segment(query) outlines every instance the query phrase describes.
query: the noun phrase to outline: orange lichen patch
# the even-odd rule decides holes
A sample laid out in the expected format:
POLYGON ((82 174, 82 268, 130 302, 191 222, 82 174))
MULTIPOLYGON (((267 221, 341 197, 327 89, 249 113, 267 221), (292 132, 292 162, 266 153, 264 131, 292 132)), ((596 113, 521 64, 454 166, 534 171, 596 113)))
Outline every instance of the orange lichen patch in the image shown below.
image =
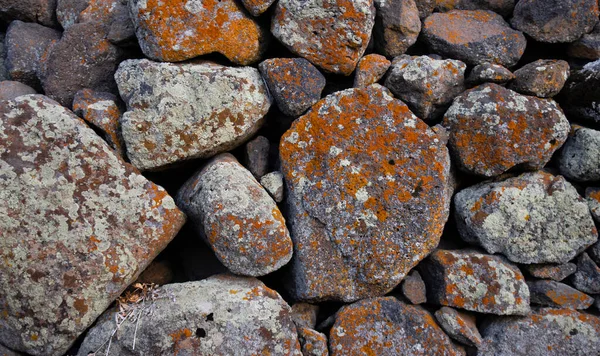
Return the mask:
POLYGON ((148 0, 144 6, 138 3, 132 6, 133 20, 136 24, 138 38, 146 55, 152 58, 165 61, 181 61, 201 55, 213 52, 219 52, 235 63, 245 65, 257 61, 260 57, 263 47, 265 33, 255 21, 245 13, 242 7, 232 0, 213 0, 205 1, 193 8, 189 6, 190 2, 186 2, 175 0, 148 0))
POLYGON ((186 349, 188 345, 188 339, 192 337, 193 334, 191 330, 187 328, 183 328, 175 331, 169 335, 173 343, 173 348, 174 356, 176 356, 182 349, 186 349))
POLYGON ((440 13, 432 15, 425 20, 424 25, 427 30, 453 44, 467 44, 479 41, 487 36, 495 35, 498 30, 495 21, 499 16, 493 13, 485 11, 453 11, 446 13, 440 13), (492 25, 488 32, 474 31, 473 29, 483 30, 492 25), (443 22, 444 26, 436 25, 443 22))
POLYGON ((356 87, 365 87, 371 84, 375 83, 381 79, 391 65, 391 62, 384 56, 377 54, 370 54, 363 57, 358 63, 354 85, 356 87))

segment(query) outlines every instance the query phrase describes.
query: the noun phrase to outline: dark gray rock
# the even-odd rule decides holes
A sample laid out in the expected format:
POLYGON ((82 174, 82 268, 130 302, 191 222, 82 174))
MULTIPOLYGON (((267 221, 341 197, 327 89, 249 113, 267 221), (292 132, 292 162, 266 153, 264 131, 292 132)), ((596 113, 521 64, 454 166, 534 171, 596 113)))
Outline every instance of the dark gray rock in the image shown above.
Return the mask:
POLYGON ((22 95, 33 94, 37 94, 36 90, 20 82, 14 81, 2 81, 0 84, 0 100, 10 100, 22 95))
POLYGON ((594 219, 598 222, 600 222, 600 187, 588 187, 585 191, 585 197, 588 203, 588 205, 594 219))
POLYGON ((80 13, 88 7, 91 0, 57 0, 56 13, 57 19, 63 29, 66 29, 74 24, 78 22, 80 13))
POLYGON ((581 182, 587 182, 600 181, 600 131, 578 126, 574 126, 568 138, 558 156, 558 167, 561 174, 573 180, 581 182))
POLYGON ((438 11, 445 12, 453 10, 489 10, 506 17, 511 15, 516 4, 517 0, 436 0, 436 8, 438 11))
POLYGON ((585 122, 590 122, 596 124, 600 124, 600 59, 587 64, 582 68, 572 72, 559 96, 559 100, 563 109, 570 119, 585 122))
POLYGON ((57 23, 55 11, 57 0, 0 0, 0 18, 7 23, 13 20, 20 20, 26 22, 36 22, 45 26, 56 27, 57 23))
POLYGON ((593 304, 594 299, 587 295, 565 284, 559 282, 547 280, 537 280, 535 281, 528 281, 527 284, 529 288, 531 304, 549 307, 579 309, 587 309, 593 304))
POLYGON ((600 24, 596 24, 591 33, 585 34, 579 39, 574 42, 570 43, 567 50, 567 54, 571 57, 590 60, 595 60, 600 59, 600 24))
POLYGON ((425 284, 417 270, 413 270, 406 276, 402 282, 401 286, 401 290, 404 297, 408 299, 412 304, 421 304, 427 302, 426 295, 426 288, 425 284))
POLYGON ((483 63, 479 64, 472 69, 467 79, 467 83, 474 86, 485 83, 491 83, 502 84, 506 83, 515 78, 515 75, 511 71, 504 67, 500 65, 491 63, 483 63))
POLYGON ((452 338, 462 344, 473 347, 477 347, 482 343, 482 338, 476 326, 476 320, 474 315, 464 311, 459 311, 453 308, 447 307, 442 307, 434 313, 437 321, 445 332, 452 338))
POLYGON ((414 0, 375 0, 376 14, 373 32, 375 47, 378 53, 382 54, 388 57, 395 57, 405 53, 407 49, 415 43, 421 30, 421 22, 419 16, 419 11, 414 0))
POLYGON ((595 294, 600 294, 600 267, 591 259, 587 253, 582 253, 577 260, 577 270, 570 278, 572 285, 579 290, 586 293, 595 294))
POLYGON ((570 70, 568 62, 561 60, 538 60, 522 67, 514 72, 516 78, 510 83, 509 88, 525 95, 532 95, 543 98, 548 98, 557 95, 562 89, 570 74, 570 70))
POLYGON ((523 269, 533 277, 544 279, 550 279, 556 281, 561 281, 575 272, 577 268, 575 264, 568 262, 569 263, 557 264, 531 264, 522 266, 523 269))
POLYGON ((245 144, 245 153, 246 167, 253 175, 257 179, 259 179, 268 172, 269 164, 269 160, 270 142, 265 136, 258 136, 245 144))
POLYGON ((420 19, 423 20, 433 13, 434 10, 436 6, 436 0, 415 0, 416 5, 418 9, 420 19))

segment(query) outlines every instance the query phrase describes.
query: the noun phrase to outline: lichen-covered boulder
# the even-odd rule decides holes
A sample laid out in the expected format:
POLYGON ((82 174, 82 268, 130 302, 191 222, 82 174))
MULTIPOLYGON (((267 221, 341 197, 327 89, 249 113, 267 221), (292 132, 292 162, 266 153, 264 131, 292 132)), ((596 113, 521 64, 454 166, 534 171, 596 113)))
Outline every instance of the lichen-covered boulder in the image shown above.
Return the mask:
POLYGON ((273 272, 287 263, 292 255, 292 243, 283 216, 274 201, 248 170, 246 170, 231 154, 221 154, 211 160, 182 186, 177 195, 178 206, 187 214, 202 238, 215 252, 220 261, 232 272, 239 275, 260 276, 273 272))
POLYGON ((494 12, 503 16, 511 16, 517 0, 436 0, 436 7, 438 11, 445 12, 450 11, 455 9, 460 10, 489 10, 494 12))
POLYGON ((454 10, 446 13, 434 13, 425 20, 422 33, 426 42, 434 52, 450 58, 458 59, 470 65, 475 65, 488 62, 510 67, 516 64, 524 53, 526 45, 526 39, 522 33, 511 28, 500 15, 490 11, 480 10, 454 10))
POLYGON ((544 279, 550 279, 556 281, 560 281, 573 274, 576 270, 576 265, 573 263, 567 262, 569 263, 557 264, 534 264, 524 265, 523 270, 533 277, 544 279))
POLYGON ((555 96, 560 92, 568 78, 570 73, 570 68, 568 62, 561 60, 538 60, 522 67, 514 72, 515 78, 510 84, 509 88, 525 95, 532 95, 543 98, 547 98, 555 96))
POLYGON ((511 317, 495 317, 482 325, 480 331, 485 340, 479 350, 480 355, 511 356, 554 356, 577 355, 595 355, 600 353, 600 317, 569 309, 542 308, 535 311, 529 316, 517 318, 511 317))
POLYGON ((475 316, 464 311, 460 311, 449 307, 444 306, 435 312, 436 319, 444 331, 453 339, 465 345, 473 347, 477 347, 482 343, 482 338, 477 328, 475 316))
POLYGON ((498 85, 489 83, 471 89, 458 96, 444 115, 443 125, 450 131, 449 144, 450 151, 458 167, 465 172, 487 177, 495 176, 514 168, 533 170, 542 168, 551 158, 553 154, 566 140, 570 129, 569 122, 556 103, 551 100, 522 95, 498 85))
POLYGON ((588 295, 577 290, 565 284, 559 282, 547 280, 536 280, 534 281, 528 281, 527 283, 530 293, 530 299, 532 304, 533 304, 549 307, 579 309, 586 309, 592 305, 594 301, 594 299, 588 295))
POLYGON ((571 131, 561 151, 559 152, 557 162, 560 173, 572 180, 582 182, 591 182, 600 181, 600 131, 579 126, 574 126, 571 131))
POLYGON ((25 95, 12 100, 0 102, 0 198, 0 232, 0 260, 9 262, 0 264, 0 341, 12 349, 38 355, 63 355, 70 346, 143 270, 150 262, 173 238, 185 221, 185 215, 176 207, 172 198, 160 187, 147 180, 132 167, 123 162, 94 131, 72 113, 57 103, 41 95, 25 95))
POLYGON ((288 223, 294 244, 294 255, 291 268, 290 291, 294 298, 304 300, 336 300, 351 301, 370 296, 383 295, 397 285, 408 271, 436 247, 447 217, 450 194, 449 156, 446 148, 435 133, 422 121, 413 115, 405 104, 393 98, 387 90, 379 85, 375 84, 363 89, 348 89, 328 96, 313 106, 309 112, 295 121, 281 139, 280 148, 281 167, 287 186, 288 223))
POLYGON ((482 63, 474 67, 467 78, 467 83, 474 86, 485 83, 491 83, 502 84, 510 81, 514 79, 515 75, 511 71, 504 67, 500 65, 491 63, 482 63))
POLYGON ((258 16, 265 12, 275 1, 276 0, 241 0, 245 8, 254 16, 258 16))
POLYGON ((372 0, 279 0, 276 6, 271 25, 271 33, 292 52, 308 60, 325 71, 338 74, 349 75, 353 72, 359 60, 366 50, 374 24, 375 8, 372 0))
POLYGON ((127 105, 127 109, 121 121, 122 132, 127 148, 127 154, 133 165, 142 170, 157 169, 184 160, 209 157, 236 147, 252 136, 264 122, 263 118, 272 103, 259 72, 253 67, 228 67, 208 62, 183 64, 161 63, 143 60, 128 60, 121 63, 115 75, 121 96, 127 105))
POLYGON ((456 221, 462 238, 466 241, 479 244, 489 253, 501 253, 515 263, 562 263, 567 262, 598 240, 598 233, 585 201, 577 192, 574 187, 561 176, 554 176, 542 171, 522 174, 522 175, 495 182, 484 182, 460 191, 455 195, 456 221))
POLYGON ((388 57, 395 57, 405 53, 407 49, 415 43, 421 30, 421 22, 419 16, 419 11, 414 0, 375 0, 376 14, 375 23, 373 33, 376 51, 388 57))
POLYGON ((500 256, 488 255, 468 250, 435 250, 419 267, 427 288, 427 302, 479 312, 502 315, 524 315, 529 313, 529 291, 523 275, 517 267, 500 256))
POLYGON ((390 67, 391 63, 386 57, 378 54, 370 54, 361 58, 356 69, 354 81, 354 86, 359 88, 366 87, 379 81, 385 74, 390 67))
POLYGON ((322 333, 312 329, 304 327, 298 327, 298 338, 300 343, 302 354, 304 356, 329 356, 328 343, 327 336, 322 333))
POLYGON ((421 307, 405 304, 392 297, 381 297, 362 300, 353 304, 342 307, 335 316, 335 323, 330 331, 329 338, 331 356, 348 355, 359 355, 368 354, 385 356, 400 355, 412 356, 421 355, 465 355, 464 350, 459 346, 455 345, 436 323, 432 315, 421 307))
POLYGON ((140 321, 130 320, 123 322, 116 332, 115 317, 118 310, 110 309, 101 316, 94 327, 88 332, 78 352, 78 356, 86 356, 94 352, 114 356, 171 355, 223 356, 266 355, 301 356, 296 329, 291 317, 290 308, 277 292, 267 287, 258 279, 223 275, 218 275, 199 281, 165 285, 156 292, 154 300, 148 300, 148 309, 141 312, 140 321), (110 347, 107 353, 109 339, 110 347))

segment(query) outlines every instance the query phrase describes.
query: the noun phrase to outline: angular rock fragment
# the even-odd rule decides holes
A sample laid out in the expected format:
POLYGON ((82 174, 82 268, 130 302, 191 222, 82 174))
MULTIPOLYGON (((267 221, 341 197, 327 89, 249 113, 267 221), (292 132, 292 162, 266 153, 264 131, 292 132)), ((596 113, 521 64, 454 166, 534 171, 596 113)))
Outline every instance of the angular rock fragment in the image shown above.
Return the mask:
POLYGON ((283 201, 284 191, 284 181, 283 176, 280 171, 276 171, 263 175, 260 179, 261 184, 267 191, 276 202, 279 203, 283 201))
POLYGON ((290 292, 296 300, 336 300, 351 301, 366 297, 385 294, 397 285, 408 271, 437 246, 447 216, 451 188, 449 184, 449 159, 447 150, 438 137, 424 122, 414 116, 402 102, 394 99, 385 88, 375 84, 363 89, 349 89, 332 94, 315 104, 307 114, 296 120, 282 138, 280 146, 281 167, 287 186, 288 222, 295 248, 291 271, 290 292), (419 219, 411 218, 418 213, 419 219))
POLYGON ((479 244, 489 253, 501 253, 513 262, 522 263, 566 263, 598 239, 598 233, 585 201, 577 192, 574 187, 561 176, 556 176, 541 172, 525 173, 519 176, 496 182, 485 182, 459 191, 455 197, 456 219, 461 236, 466 241, 479 244))
POLYGON ((424 21, 423 31, 424 39, 433 51, 447 57, 458 59, 470 65, 475 65, 489 62, 509 67, 515 65, 523 54, 526 46, 526 40, 522 33, 511 29, 501 16, 490 11, 480 10, 454 10, 446 13, 434 13, 424 21))
POLYGON ((272 103, 258 70, 250 67, 227 67, 208 62, 183 64, 159 63, 143 59, 141 60, 128 60, 121 63, 115 75, 121 96, 127 105, 128 111, 124 114, 121 122, 123 136, 126 143, 128 156, 134 166, 142 170, 163 168, 178 161, 209 157, 236 147, 255 134, 264 121, 263 118, 272 103))
POLYGON ((421 304, 427 302, 426 295, 426 286, 417 270, 413 270, 410 274, 406 276, 402 283, 401 287, 402 293, 412 304, 421 304))
POLYGON ((476 66, 472 69, 466 81, 471 85, 477 85, 485 83, 491 83, 502 84, 510 81, 514 79, 515 75, 509 70, 501 65, 489 63, 484 63, 476 66))
POLYGON ((130 12, 136 31, 136 35, 143 53, 149 58, 159 61, 177 62, 214 52, 220 53, 236 64, 245 65, 258 61, 266 48, 267 31, 260 27, 238 2, 234 0, 187 1, 167 2, 156 0, 130 0, 129 5, 130 12))
POLYGON ((465 355, 464 350, 459 346, 455 345, 436 323, 432 315, 421 307, 405 304, 392 297, 378 297, 359 301, 353 304, 342 307, 336 315, 334 325, 329 334, 330 350, 332 356, 345 355, 356 355, 358 350, 375 355, 465 355))
POLYGON ((90 0, 57 0, 56 13, 57 19, 63 29, 66 29, 72 25, 78 22, 79 14, 89 6, 90 0))
POLYGON ((407 104, 412 111, 420 118, 426 121, 432 121, 441 117, 455 97, 466 89, 464 85, 464 73, 467 65, 457 60, 437 60, 427 56, 421 56, 415 57, 403 56, 395 59, 385 81, 385 86, 397 97, 407 104))
POLYGON ((441 307, 435 314, 436 319, 444 331, 453 339, 465 345, 473 347, 477 347, 482 343, 482 338, 477 328, 475 317, 467 312, 461 311, 448 307, 441 307))
POLYGON ((185 221, 185 215, 176 207, 172 198, 160 187, 149 181, 115 155, 105 142, 72 113, 57 103, 41 95, 26 95, 0 104, 0 198, 3 202, 0 206, 0 260, 11 262, 0 264, 0 313, 3 317, 0 327, 0 339, 4 345, 16 350, 39 355, 63 355, 76 339, 119 295, 172 239, 185 221))
POLYGON ((377 82, 384 76, 391 64, 391 62, 384 56, 376 54, 370 54, 361 58, 356 69, 354 83, 354 87, 362 88, 368 86, 377 82))
POLYGON ((421 22, 419 16, 419 11, 414 0, 375 0, 376 14, 374 29, 373 33, 375 46, 378 52, 388 57, 395 57, 405 53, 407 49, 415 43, 421 30, 421 22))
POLYGON ((353 72, 360 58, 366 50, 374 24, 375 10, 372 0, 279 0, 272 19, 271 28, 272 34, 292 52, 308 60, 325 71, 338 74, 349 75, 353 72))
POLYGON ((561 174, 573 180, 583 182, 600 181, 600 131, 578 126, 574 126, 568 138, 558 156, 558 167, 561 174))
POLYGON ((522 67, 514 72, 516 78, 510 84, 509 88, 525 95, 533 95, 542 98, 547 98, 555 96, 560 92, 569 76, 570 72, 568 62, 561 60, 538 60, 522 67))
POLYGON ((436 0, 437 10, 444 12, 455 10, 489 10, 506 17, 511 15, 515 6, 516 0, 436 0))
POLYGON ((568 56, 576 58, 592 60, 600 59, 600 23, 597 23, 591 33, 585 34, 579 39, 576 41, 571 43, 568 48, 567 51, 568 56))
POLYGON ((142 310, 139 324, 131 320, 123 322, 116 331, 115 318, 118 311, 113 308, 104 313, 86 336, 78 352, 78 356, 86 356, 90 353, 97 352, 113 356, 154 355, 290 355, 301 356, 296 329, 291 318, 290 308, 277 292, 268 288, 260 280, 227 275, 217 275, 201 281, 164 285, 157 290, 155 299, 146 302, 150 306, 142 310), (109 338, 111 342, 109 352, 106 351, 109 338))
POLYGON ((600 187, 588 187, 585 191, 585 196, 591 213, 594 219, 598 222, 600 222, 600 187))
POLYGON ((561 105, 566 114, 570 119, 585 122, 590 122, 594 124, 600 124, 600 59, 587 64, 579 70, 571 72, 571 75, 564 86, 559 96, 561 105))
POLYGON ((520 0, 515 7, 511 25, 515 28, 526 33, 537 41, 553 43, 564 42, 571 42, 576 40, 586 33, 590 32, 598 21, 599 12, 597 0, 520 0))
POLYGON ((6 51, 5 65, 9 76, 12 80, 20 82, 37 90, 41 90, 41 84, 40 80, 42 64, 42 60, 47 57, 50 49, 61 37, 61 33, 57 30, 40 25, 36 23, 27 23, 16 20, 11 23, 7 30, 5 41, 6 51))
POLYGON ((258 179, 267 173, 269 164, 269 158, 270 142, 265 136, 258 136, 247 143, 245 147, 245 156, 247 169, 251 172, 256 179, 258 179))
POLYGON ((275 1, 276 0, 242 0, 242 2, 245 8, 254 16, 258 16, 265 12, 275 1))
POLYGON ((577 271, 570 277, 573 286, 583 292, 593 294, 600 294, 600 267, 590 258, 588 254, 584 252, 577 258, 577 271))
POLYGON ((496 84, 484 84, 467 91, 457 97, 445 114, 443 124, 450 131, 449 147, 455 161, 460 169, 469 173, 487 177, 495 176, 514 168, 532 170, 541 168, 549 161, 553 154, 566 140, 570 129, 569 123, 555 101, 528 96, 524 96, 496 84))
POLYGON ((10 100, 22 95, 32 94, 36 94, 36 91, 32 88, 20 82, 14 81, 2 81, 0 84, 0 100, 10 100))
POLYGON ((319 311, 319 306, 317 305, 306 303, 297 303, 292 306, 292 315, 293 319, 297 326, 302 327, 313 329, 315 328, 317 320, 317 316, 319 311))
POLYGON ((247 170, 230 154, 220 154, 210 161, 181 187, 177 195, 178 206, 187 214, 202 238, 215 252, 220 261, 232 272, 239 275, 260 276, 275 271, 287 263, 292 255, 292 244, 284 219, 275 202, 247 170))
POLYGON ((570 263, 556 264, 532 264, 523 266, 524 270, 532 276, 537 278, 546 279, 550 279, 556 281, 560 281, 573 274, 576 270, 576 264, 568 262, 570 263))
POLYGON ((264 79, 275 102, 283 114, 290 116, 299 116, 319 100, 326 83, 325 77, 308 60, 301 58, 274 58, 260 62, 259 69, 264 79))
POLYGON ((422 21, 423 20, 433 13, 434 10, 436 6, 437 1, 435 0, 415 0, 415 2, 419 12, 419 17, 422 21))
POLYGON ((300 343, 302 354, 304 356, 328 356, 329 354, 328 349, 327 336, 324 334, 309 328, 303 327, 298 327, 298 338, 300 343))
POLYGON ((592 355, 600 353, 600 318, 592 315, 569 309, 561 309, 543 308, 534 311, 530 316, 517 318, 511 317, 496 317, 484 324, 480 331, 485 340, 479 350, 479 354, 505 356, 513 355, 534 356, 592 355))
POLYGON ((586 309, 592 305, 595 299, 565 284, 554 281, 544 280, 538 280, 536 281, 528 281, 527 283, 530 293, 530 299, 532 304, 548 307, 579 309, 586 309))
POLYGON ((488 255, 468 250, 435 250, 419 267, 427 286, 427 298, 430 303, 455 307, 478 312, 502 315, 524 315, 529 313, 529 292, 523 276, 518 268, 499 256, 488 255))
POLYGON ((7 23, 13 20, 20 20, 26 22, 36 22, 42 25, 52 27, 57 24, 55 12, 57 0, 0 0, 0 19, 7 23))
POLYGON ((73 111, 91 125, 101 131, 106 142, 116 151, 119 156, 126 157, 125 148, 125 144, 121 132, 120 120, 123 113, 116 96, 110 93, 102 92, 96 92, 90 89, 83 89, 75 94, 73 102, 73 111))

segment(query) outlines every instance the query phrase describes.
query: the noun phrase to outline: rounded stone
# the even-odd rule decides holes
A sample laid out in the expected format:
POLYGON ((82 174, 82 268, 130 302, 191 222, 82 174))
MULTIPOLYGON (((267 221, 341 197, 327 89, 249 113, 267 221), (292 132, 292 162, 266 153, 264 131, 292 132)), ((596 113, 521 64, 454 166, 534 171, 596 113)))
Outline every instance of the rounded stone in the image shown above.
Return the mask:
POLYGON ((509 88, 525 95, 533 95, 542 98, 547 98, 555 96, 560 92, 568 78, 570 73, 570 68, 568 62, 561 60, 538 60, 522 67, 514 72, 516 78, 510 84, 509 88))
POLYGON ((10 100, 22 95, 36 94, 36 90, 29 86, 17 81, 0 81, 0 100, 10 100))
POLYGON ((390 67, 391 63, 386 57, 378 54, 370 54, 361 58, 358 64, 355 75, 354 83, 353 87, 364 88, 379 81, 385 74, 390 67))
POLYGON ((489 63, 482 63, 484 64, 479 64, 472 69, 467 79, 467 83, 474 86, 485 83, 491 83, 502 84, 510 81, 514 79, 515 75, 511 71, 504 67, 500 65, 489 63))
POLYGON ((416 42, 421 30, 421 22, 419 16, 419 11, 414 0, 375 0, 376 14, 374 29, 373 34, 376 51, 388 57, 395 57, 405 53, 409 47, 416 42))
POLYGON ((558 155, 558 168, 563 175, 570 179, 581 182, 592 182, 600 180, 600 131, 578 126, 572 128, 572 130, 562 149, 558 155))
POLYGON ((600 122, 600 60, 588 63, 578 70, 572 70, 571 74, 558 97, 562 107, 569 119, 598 126, 600 122))

